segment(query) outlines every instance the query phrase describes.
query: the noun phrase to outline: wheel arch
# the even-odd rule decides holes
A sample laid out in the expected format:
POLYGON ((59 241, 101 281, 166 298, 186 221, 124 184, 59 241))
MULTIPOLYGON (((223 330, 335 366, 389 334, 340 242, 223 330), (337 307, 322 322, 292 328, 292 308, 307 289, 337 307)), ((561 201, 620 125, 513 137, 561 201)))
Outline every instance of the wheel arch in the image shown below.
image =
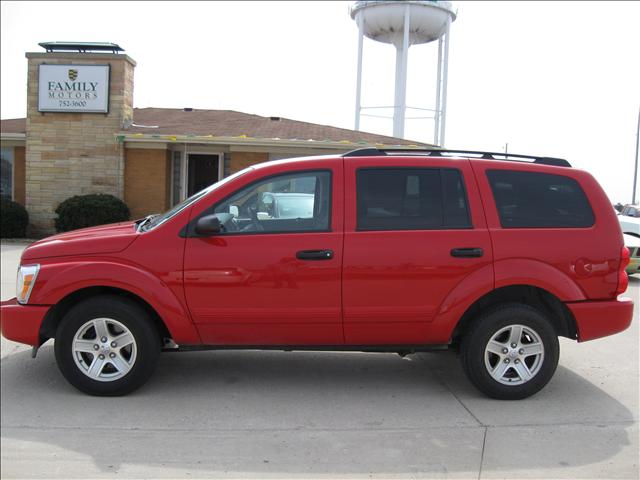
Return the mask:
POLYGON ((112 259, 94 259, 89 258, 76 261, 42 263, 38 280, 30 299, 32 304, 52 306, 46 317, 46 328, 43 332, 44 338, 51 333, 51 325, 56 326, 61 317, 60 311, 64 313, 69 306, 93 295, 108 292, 127 296, 140 304, 160 320, 176 344, 200 344, 201 340, 184 301, 179 292, 181 288, 171 288, 165 280, 138 265, 130 264, 112 259))
POLYGON ((55 337, 57 329, 65 315, 71 308, 81 302, 94 297, 104 295, 111 295, 129 299, 134 302, 148 313, 160 335, 162 339, 173 337, 165 322, 156 310, 144 299, 130 291, 115 287, 109 286, 92 286, 79 289, 65 296, 48 311, 41 325, 39 332, 39 337, 41 345, 49 339, 55 337))
POLYGON ((540 287, 524 284, 518 284, 501 287, 493 290, 480 297, 468 307, 455 326, 451 335, 452 344, 457 345, 473 323, 475 319, 483 313, 505 303, 519 303, 528 305, 539 310, 549 318, 558 336, 562 336, 571 339, 577 339, 577 326, 574 316, 567 306, 554 294, 540 287))

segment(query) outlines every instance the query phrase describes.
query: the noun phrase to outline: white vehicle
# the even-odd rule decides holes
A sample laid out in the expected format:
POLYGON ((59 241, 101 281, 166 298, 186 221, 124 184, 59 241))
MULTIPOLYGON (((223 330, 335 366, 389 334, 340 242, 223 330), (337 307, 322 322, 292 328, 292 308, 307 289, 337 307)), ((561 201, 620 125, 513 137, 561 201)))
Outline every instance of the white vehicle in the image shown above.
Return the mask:
POLYGON ((640 237, 640 207, 636 205, 626 205, 619 214, 618 217, 623 234, 628 234, 640 237))
POLYGON ((625 271, 629 274, 635 274, 640 273, 640 238, 627 234, 623 234, 625 246, 629 249, 630 255, 630 262, 625 271))

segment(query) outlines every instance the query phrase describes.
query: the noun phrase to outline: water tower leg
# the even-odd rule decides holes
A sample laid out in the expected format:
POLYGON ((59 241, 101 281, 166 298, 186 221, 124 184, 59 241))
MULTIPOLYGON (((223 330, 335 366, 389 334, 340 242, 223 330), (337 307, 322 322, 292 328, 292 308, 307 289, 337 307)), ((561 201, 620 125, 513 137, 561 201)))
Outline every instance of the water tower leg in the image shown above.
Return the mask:
POLYGON ((405 9, 404 20, 403 41, 402 48, 397 48, 396 53, 396 69, 395 88, 394 117, 393 136, 397 138, 404 138, 404 127, 406 111, 406 93, 407 71, 407 65, 409 44, 410 22, 410 14, 409 5, 405 9))
POLYGON ((355 118, 355 125, 354 130, 359 131, 360 129, 361 98, 361 90, 362 68, 363 35, 363 30, 362 25, 363 19, 362 15, 357 15, 359 36, 358 45, 358 55, 357 76, 356 95, 355 118))
POLYGON ((438 57, 437 72, 436 95, 436 103, 434 117, 434 135, 433 144, 438 145, 439 140, 439 136, 441 117, 441 95, 442 73, 442 61, 443 41, 441 35, 438 40, 438 57))
POLYGON ((402 120, 400 112, 400 108, 403 86, 402 62, 403 56, 402 48, 396 47, 396 57, 395 80, 394 110, 393 115, 393 136, 398 138, 401 137, 403 128, 402 120))
POLYGON ((445 141, 446 114, 447 104, 447 94, 448 72, 448 59, 449 53, 450 31, 450 20, 447 24, 444 39, 444 52, 442 96, 442 108, 440 134, 440 140, 439 145, 444 147, 445 141))

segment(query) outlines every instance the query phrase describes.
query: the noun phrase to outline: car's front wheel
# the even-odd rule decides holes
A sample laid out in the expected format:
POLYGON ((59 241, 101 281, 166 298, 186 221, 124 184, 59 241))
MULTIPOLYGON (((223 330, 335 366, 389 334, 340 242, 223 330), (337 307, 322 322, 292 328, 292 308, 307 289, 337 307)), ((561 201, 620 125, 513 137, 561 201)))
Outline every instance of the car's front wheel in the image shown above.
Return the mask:
POLYGON ((547 317, 538 310, 522 304, 508 304, 491 311, 478 318, 463 339, 461 347, 461 359, 465 373, 473 384, 481 391, 491 397, 499 399, 521 399, 533 395, 545 386, 553 376, 559 360, 559 343, 555 330, 547 317))
POLYGON ((157 331, 147 312, 136 303, 127 298, 109 295, 105 295, 88 299, 72 307, 63 318, 57 330, 55 341, 55 353, 59 368, 67 380, 79 390, 92 395, 114 396, 126 394, 138 388, 147 381, 155 369, 161 349, 160 339, 157 331))

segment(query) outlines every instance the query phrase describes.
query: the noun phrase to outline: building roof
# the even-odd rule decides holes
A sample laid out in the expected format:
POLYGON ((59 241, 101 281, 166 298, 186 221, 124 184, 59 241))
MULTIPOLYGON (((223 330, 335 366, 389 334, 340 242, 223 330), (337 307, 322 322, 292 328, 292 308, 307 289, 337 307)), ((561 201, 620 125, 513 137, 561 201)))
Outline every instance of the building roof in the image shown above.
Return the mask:
POLYGON ((7 133, 12 134, 26 134, 26 118, 20 118, 18 119, 9 119, 0 121, 0 130, 3 134, 7 133))
POLYGON ((143 108, 134 110, 134 124, 125 131, 129 133, 190 136, 241 137, 260 139, 293 140, 306 140, 359 143, 397 145, 416 145, 416 142, 391 137, 305 122, 279 117, 266 117, 229 110, 204 110, 194 109, 189 111, 185 109, 143 108), (151 127, 155 126, 159 128, 145 128, 140 125, 151 127))
MULTIPOLYGON (((431 146, 427 144, 381 135, 299 121, 278 117, 266 117, 228 110, 173 109, 162 108, 135 108, 133 118, 133 124, 121 131, 121 140, 131 141, 138 137, 144 137, 148 139, 157 138, 161 141, 174 137, 231 138, 238 140, 267 140, 271 142, 288 141, 306 141, 332 143, 380 145, 431 146)), ((24 134, 26 130, 26 118, 1 120, 1 134, 24 134)))

